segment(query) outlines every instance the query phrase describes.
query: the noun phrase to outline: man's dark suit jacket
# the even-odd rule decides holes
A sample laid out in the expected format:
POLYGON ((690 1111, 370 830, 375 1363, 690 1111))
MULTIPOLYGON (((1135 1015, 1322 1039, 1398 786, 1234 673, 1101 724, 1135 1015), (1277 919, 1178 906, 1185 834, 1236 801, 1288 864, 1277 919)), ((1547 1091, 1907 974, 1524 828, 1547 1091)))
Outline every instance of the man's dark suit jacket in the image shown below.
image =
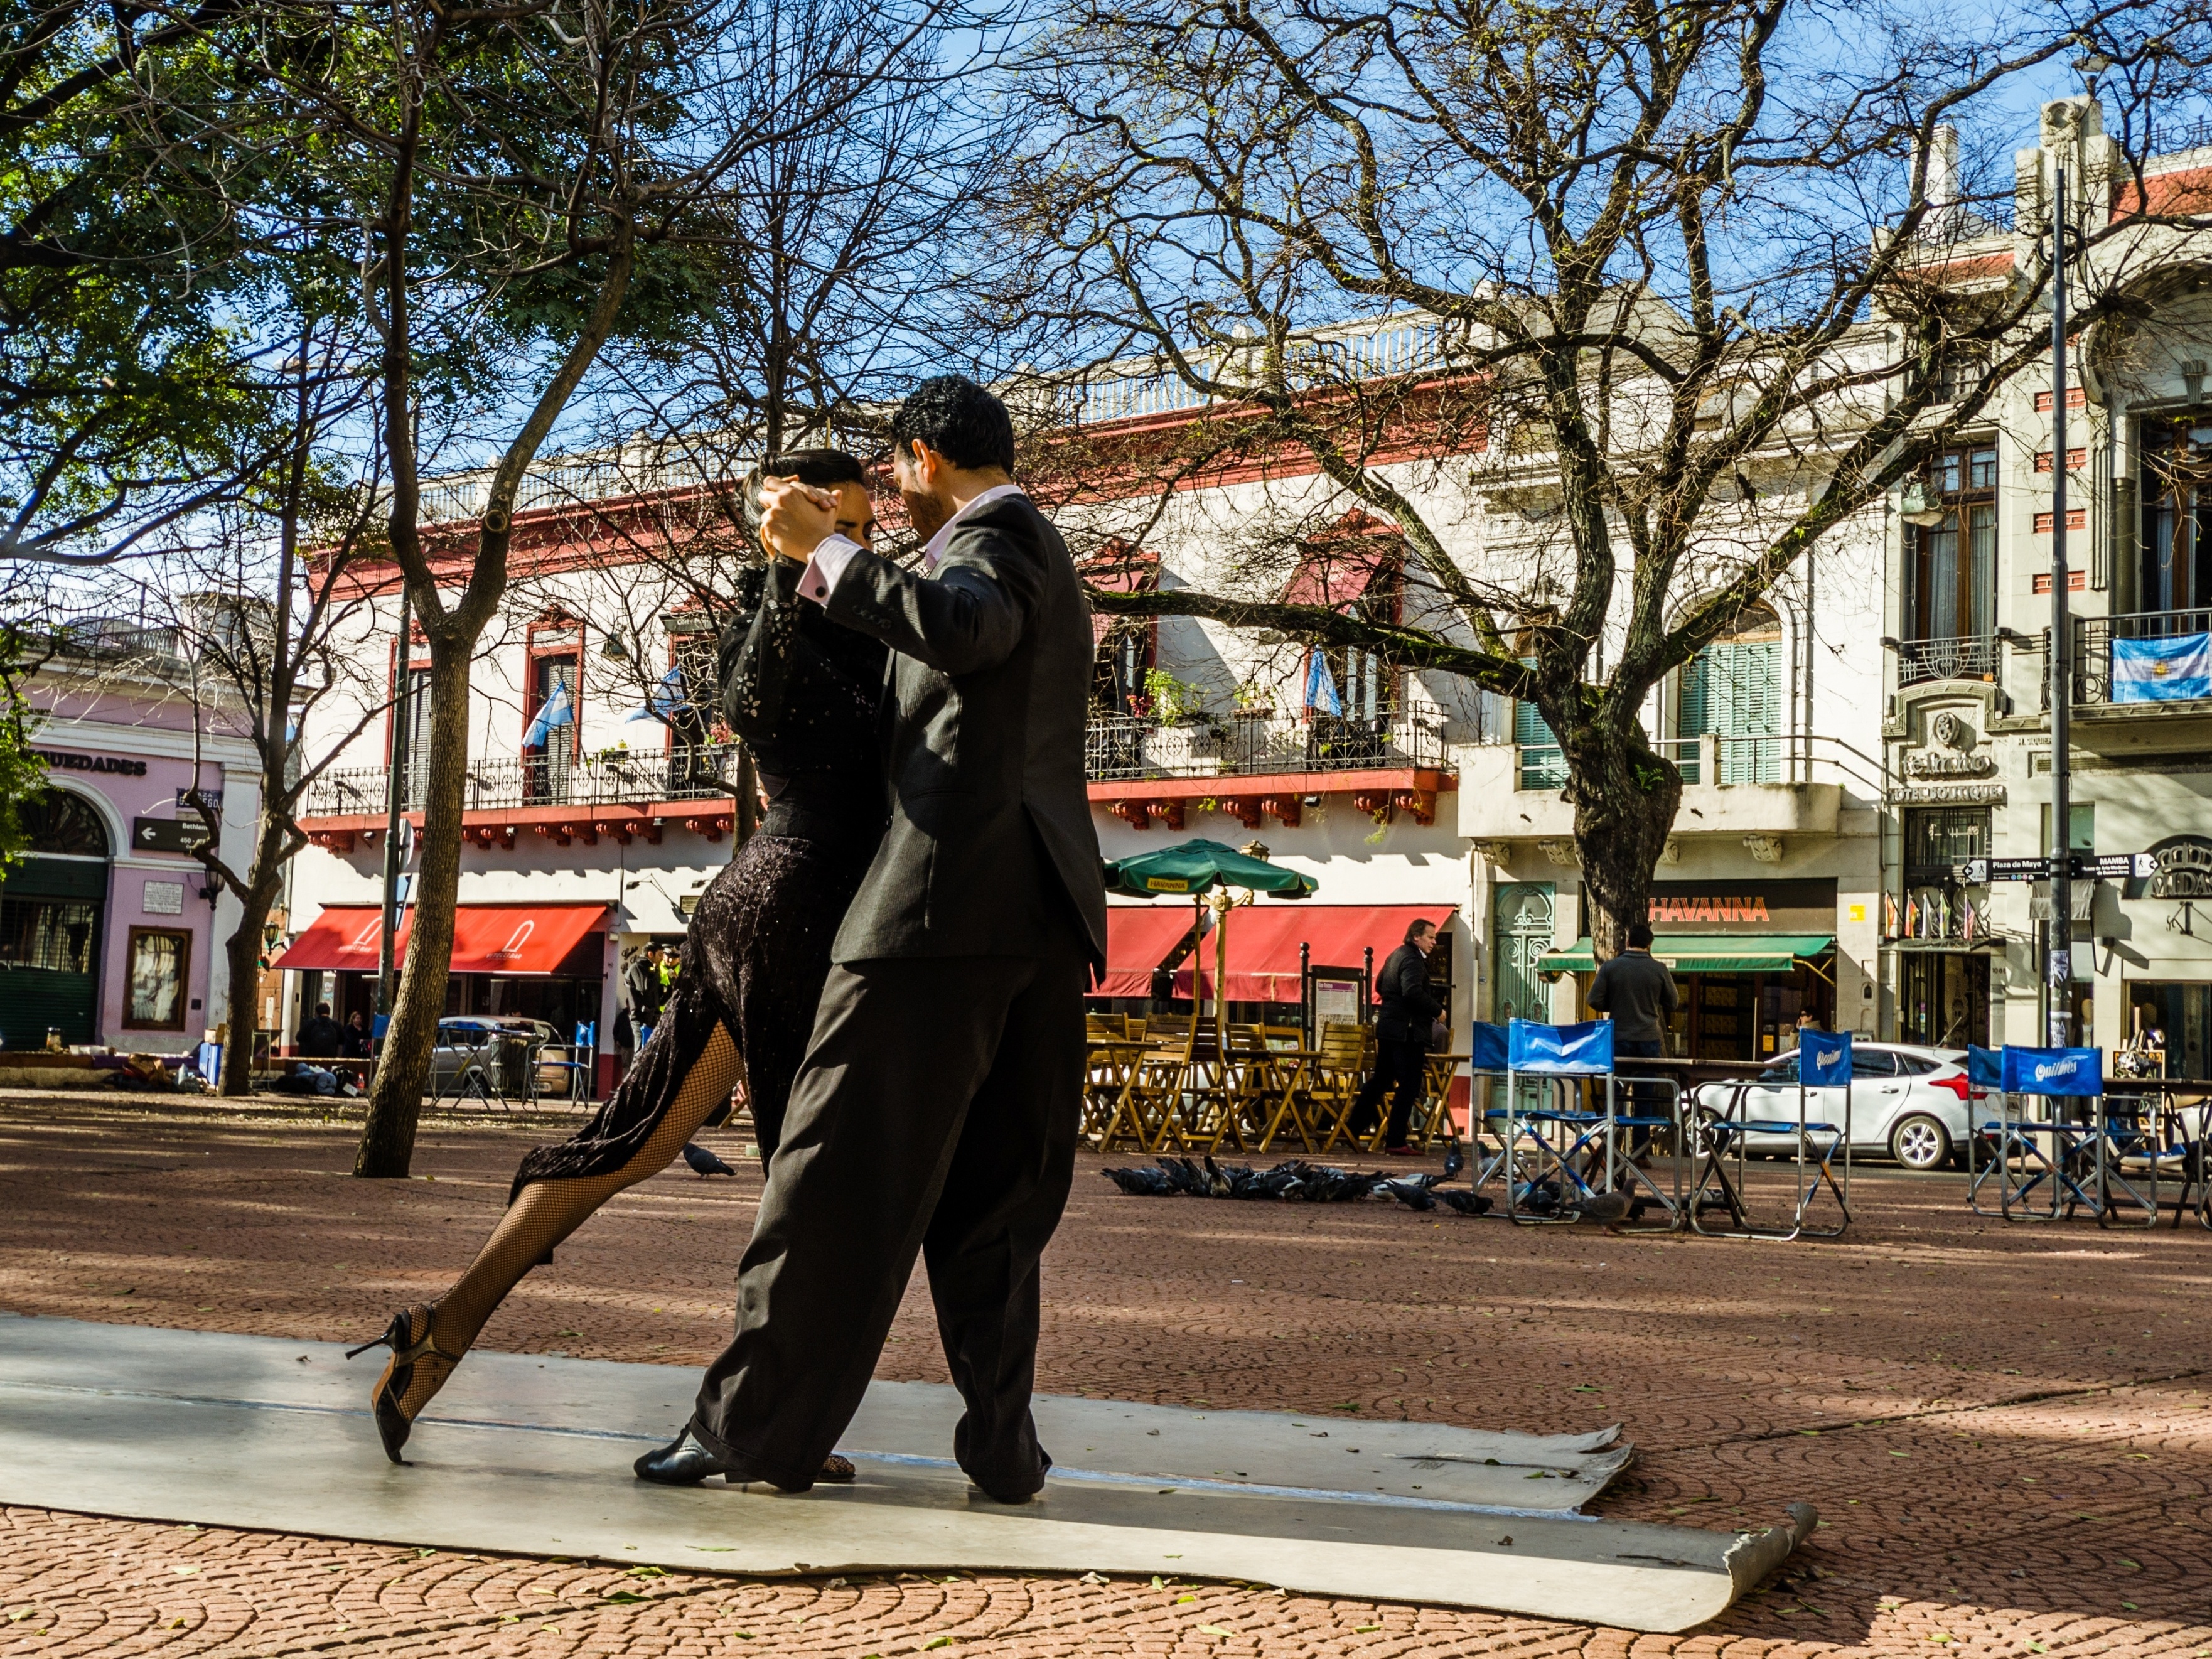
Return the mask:
POLYGON ((1429 1044, 1433 1024, 1443 1008, 1430 981, 1428 958, 1412 944, 1401 944, 1390 955, 1376 979, 1379 1006, 1376 1034, 1379 1041, 1429 1044))
POLYGON ((833 945, 839 963, 889 957, 1030 954, 1048 937, 1055 908, 1103 963, 1107 937, 1103 873, 1084 778, 1085 736, 1095 646, 1090 618, 1065 543, 1025 496, 1004 497, 958 523, 934 572, 915 574, 863 550, 847 562, 824 606, 829 617, 890 646, 884 748, 893 814, 885 837, 833 945))

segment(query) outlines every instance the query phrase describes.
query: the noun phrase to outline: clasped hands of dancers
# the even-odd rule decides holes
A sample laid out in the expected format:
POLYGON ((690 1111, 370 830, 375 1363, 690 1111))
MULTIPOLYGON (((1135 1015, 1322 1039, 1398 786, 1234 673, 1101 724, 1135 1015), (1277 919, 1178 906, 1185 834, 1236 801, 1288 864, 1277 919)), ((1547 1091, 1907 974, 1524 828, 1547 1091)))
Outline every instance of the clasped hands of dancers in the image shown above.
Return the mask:
POLYGON ((1079 1115, 1084 988, 1106 945, 1102 866, 1084 783, 1083 744, 1094 645, 1087 608, 1064 542, 1012 481, 1013 434, 1007 410, 985 388, 951 375, 923 382, 892 416, 894 480, 926 553, 911 572, 871 552, 876 524, 860 462, 836 450, 769 456, 744 490, 746 520, 769 559, 746 570, 748 616, 720 639, 723 707, 756 760, 769 805, 758 830, 705 890, 691 922, 673 995, 616 1092, 578 1136, 524 1158, 502 1218, 461 1279, 438 1301, 403 1308, 375 1342, 392 1351, 371 1397, 379 1435, 396 1463, 417 1419, 510 1289, 613 1194, 665 1168, 744 1081, 767 1177, 753 1235, 739 1262, 736 1338, 704 1374, 692 1417, 671 1444, 636 1460, 641 1479, 687 1486, 716 1474, 795 1492, 854 1474, 833 1447, 860 1402, 919 1252, 924 1260, 946 1361, 964 1403, 954 1457, 985 1495, 1016 1504, 1039 1492, 1050 1463, 1030 1418, 1042 1255, 1069 1192, 1079 1115))

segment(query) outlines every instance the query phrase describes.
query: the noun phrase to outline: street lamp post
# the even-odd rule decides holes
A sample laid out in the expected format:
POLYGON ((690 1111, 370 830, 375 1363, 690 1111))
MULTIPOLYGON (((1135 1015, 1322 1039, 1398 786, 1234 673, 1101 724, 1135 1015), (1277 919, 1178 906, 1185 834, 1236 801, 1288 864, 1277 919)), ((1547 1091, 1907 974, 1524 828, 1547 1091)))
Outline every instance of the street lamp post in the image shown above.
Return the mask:
POLYGON ((2046 1043, 2066 1048, 2073 1042, 2071 839, 2070 833, 2070 714, 2073 655, 2069 599, 2068 537, 2066 250, 2068 213, 2065 167, 2054 167, 2052 222, 2051 381, 2053 483, 2051 566, 2051 822, 2049 836, 2051 912, 2045 973, 2047 1000, 2046 1043))

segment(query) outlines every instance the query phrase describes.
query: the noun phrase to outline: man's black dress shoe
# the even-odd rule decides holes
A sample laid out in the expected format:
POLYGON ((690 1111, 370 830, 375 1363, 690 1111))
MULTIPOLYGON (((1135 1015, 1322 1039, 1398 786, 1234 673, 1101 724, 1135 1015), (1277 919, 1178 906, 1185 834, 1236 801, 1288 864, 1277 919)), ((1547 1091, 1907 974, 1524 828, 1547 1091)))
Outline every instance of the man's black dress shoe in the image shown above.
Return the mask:
POLYGON ((732 1473, 732 1467, 720 1460, 698 1440, 688 1425, 672 1443, 641 1456, 634 1462, 635 1473, 641 1480, 671 1486, 692 1486, 714 1476, 732 1473))

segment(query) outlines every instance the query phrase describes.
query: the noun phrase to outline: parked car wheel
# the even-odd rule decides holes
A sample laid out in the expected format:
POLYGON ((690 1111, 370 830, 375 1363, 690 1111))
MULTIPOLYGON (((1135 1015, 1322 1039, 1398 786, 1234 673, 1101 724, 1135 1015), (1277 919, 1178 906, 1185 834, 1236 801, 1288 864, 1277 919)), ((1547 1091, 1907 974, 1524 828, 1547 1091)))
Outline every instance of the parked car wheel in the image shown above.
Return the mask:
POLYGON ((1938 1169, 1948 1163, 1952 1155, 1951 1136, 1946 1126, 1933 1116, 1915 1112, 1899 1120, 1890 1131, 1889 1147, 1892 1156, 1905 1168, 1918 1170, 1938 1169))

